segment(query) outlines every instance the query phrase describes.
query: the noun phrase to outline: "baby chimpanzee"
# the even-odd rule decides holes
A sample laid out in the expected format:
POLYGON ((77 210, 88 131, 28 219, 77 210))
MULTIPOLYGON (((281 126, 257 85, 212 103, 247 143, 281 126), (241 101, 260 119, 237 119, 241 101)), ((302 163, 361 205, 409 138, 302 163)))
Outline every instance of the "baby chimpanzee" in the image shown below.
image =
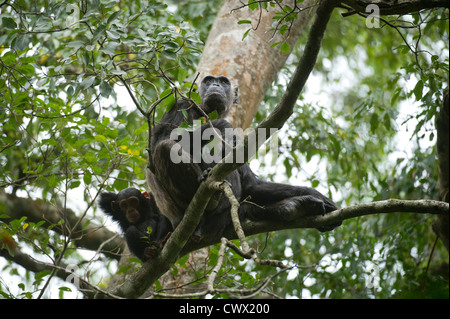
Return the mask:
POLYGON ((170 222, 164 215, 160 214, 153 197, 146 192, 141 192, 135 188, 126 188, 117 194, 110 192, 105 192, 100 195, 99 205, 102 210, 114 220, 118 222, 120 227, 123 232, 129 248, 132 253, 137 256, 140 260, 145 261, 149 258, 153 257, 163 245, 172 232, 172 227, 170 222))

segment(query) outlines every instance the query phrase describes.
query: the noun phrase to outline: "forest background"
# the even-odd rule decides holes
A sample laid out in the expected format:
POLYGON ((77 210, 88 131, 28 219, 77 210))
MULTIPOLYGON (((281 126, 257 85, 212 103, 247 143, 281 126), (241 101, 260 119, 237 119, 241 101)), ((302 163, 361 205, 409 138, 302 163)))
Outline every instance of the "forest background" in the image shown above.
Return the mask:
POLYGON ((0 295, 4 298, 138 297, 130 292, 138 277, 156 265, 144 265, 127 253, 124 240, 117 233, 118 229, 96 206, 100 191, 118 191, 129 186, 146 190, 145 173, 149 129, 181 93, 187 95, 198 72, 226 74, 240 90, 240 100, 229 119, 235 127, 254 127, 262 122, 280 102, 306 51, 318 7, 335 6, 324 35, 312 73, 304 72, 308 79, 279 135, 278 157, 261 151, 249 164, 260 177, 278 182, 315 187, 332 198, 341 207, 359 207, 361 211, 331 232, 323 233, 308 228, 267 231, 247 238, 261 259, 278 260, 288 267, 276 268, 243 258, 234 249, 221 250, 219 243, 189 254, 181 254, 164 275, 145 287, 138 296, 167 297, 172 294, 221 298, 253 296, 291 298, 448 298, 448 1, 380 1, 380 19, 353 1, 163 1, 0 1, 0 295), (386 202, 388 209, 382 213, 369 204, 395 198, 426 205, 417 213, 399 213, 386 202), (231 19, 230 28, 217 27, 226 19, 231 19), (142 113, 140 108, 151 111, 151 122, 142 113), (216 30, 237 35, 229 38, 216 30), (221 269, 213 276, 213 268, 219 264, 221 269))

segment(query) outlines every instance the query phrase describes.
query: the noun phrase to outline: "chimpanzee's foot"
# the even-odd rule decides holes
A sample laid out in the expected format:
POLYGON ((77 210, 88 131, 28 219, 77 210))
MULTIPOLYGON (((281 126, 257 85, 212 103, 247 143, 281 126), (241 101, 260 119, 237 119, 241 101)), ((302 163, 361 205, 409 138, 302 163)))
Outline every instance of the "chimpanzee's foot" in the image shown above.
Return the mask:
POLYGON ((206 169, 198 176, 197 181, 200 183, 205 180, 208 176, 209 174, 212 169, 213 168, 209 167, 206 169))
POLYGON ((281 202, 281 206, 279 209, 279 213, 282 218, 287 221, 291 221, 302 217, 319 215, 323 215, 326 211, 324 202, 320 199, 317 198, 310 195, 304 196, 297 196, 286 199, 281 202))
POLYGON ((145 257, 148 259, 153 258, 157 255, 160 249, 157 247, 153 245, 150 246, 145 248, 144 253, 145 257))

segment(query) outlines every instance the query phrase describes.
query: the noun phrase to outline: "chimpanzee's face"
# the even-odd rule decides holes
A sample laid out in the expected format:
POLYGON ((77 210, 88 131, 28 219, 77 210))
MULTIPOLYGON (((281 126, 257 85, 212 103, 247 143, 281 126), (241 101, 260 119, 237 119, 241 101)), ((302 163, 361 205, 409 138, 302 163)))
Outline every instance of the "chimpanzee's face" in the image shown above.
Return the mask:
POLYGON ((233 102, 233 98, 232 94, 231 83, 227 77, 223 76, 216 77, 214 76, 207 76, 202 80, 200 90, 200 94, 202 101, 202 107, 204 111, 208 114, 216 110, 218 113, 219 117, 224 117, 229 111, 233 102))
POLYGON ((118 207, 125 216, 129 223, 134 224, 140 221, 143 217, 141 209, 145 200, 144 195, 138 190, 134 188, 128 188, 123 190, 118 193, 117 203, 112 201, 113 210, 116 204, 118 204, 118 207))

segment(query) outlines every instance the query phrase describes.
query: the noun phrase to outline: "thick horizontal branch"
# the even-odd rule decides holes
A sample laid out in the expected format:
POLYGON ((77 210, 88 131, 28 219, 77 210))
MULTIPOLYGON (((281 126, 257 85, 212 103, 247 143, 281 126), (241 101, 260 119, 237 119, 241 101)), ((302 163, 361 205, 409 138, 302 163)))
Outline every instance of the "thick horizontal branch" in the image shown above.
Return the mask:
POLYGON ((356 11, 366 13, 366 8, 370 5, 377 5, 380 10, 380 15, 390 15, 405 14, 417 12, 425 9, 429 9, 442 7, 449 8, 449 0, 398 0, 394 1, 390 0, 345 0, 340 2, 352 8, 356 11))
MULTIPOLYGON (((433 214, 447 216, 449 215, 449 204, 441 201, 427 200, 406 200, 390 199, 388 200, 375 202, 348 207, 337 210, 323 216, 317 216, 301 219, 294 221, 248 221, 242 222, 242 228, 247 236, 262 233, 288 229, 317 228, 338 223, 338 222, 357 217, 376 214, 393 213, 397 213, 401 212, 408 213, 433 214)), ((198 243, 190 243, 186 245, 182 251, 182 255, 186 254, 192 251, 220 242, 220 238, 215 238, 208 241, 202 241, 198 243)), ((223 236, 230 240, 239 238, 231 225, 226 230, 223 236)))
POLYGON ((90 283, 82 278, 74 272, 74 265, 67 265, 63 262, 58 266, 52 264, 41 262, 18 250, 16 250, 14 256, 11 256, 6 249, 0 249, 0 256, 5 258, 20 265, 26 269, 35 273, 41 272, 47 270, 49 271, 56 270, 55 275, 62 280, 72 283, 77 287, 80 292, 82 292, 85 298, 93 298, 97 292, 104 295, 108 295, 113 298, 119 298, 118 296, 114 296, 105 291, 100 289, 95 285, 90 283))
MULTIPOLYGON (((90 250, 97 251, 99 247, 102 247, 101 252, 112 258, 119 259, 120 253, 124 251, 126 243, 122 237, 100 225, 96 225, 92 222, 87 226, 83 228, 83 223, 79 223, 79 217, 70 209, 64 209, 43 201, 24 198, 0 192, 0 202, 5 208, 5 214, 9 216, 9 219, 1 219, 0 221, 8 222, 10 220, 19 219, 23 217, 27 217, 27 222, 37 223, 41 221, 45 221, 42 227, 58 224, 62 219, 66 223, 62 225, 67 229, 71 229, 78 224, 73 234, 74 242, 77 247, 82 247, 90 250)), ((59 226, 51 228, 54 231, 64 235, 63 229, 59 226)))
POLYGON ((430 200, 406 200, 390 199, 388 200, 380 201, 353 206, 339 209, 323 216, 317 216, 303 219, 292 222, 254 222, 243 224, 244 231, 249 235, 262 232, 296 228, 317 228, 323 226, 335 224, 340 221, 368 215, 388 213, 397 213, 401 212, 408 213, 447 215, 449 214, 449 204, 445 202, 430 200))
POLYGON ((83 280, 76 275, 69 271, 70 267, 63 263, 58 267, 51 264, 44 263, 34 259, 28 255, 16 249, 14 256, 10 255, 6 249, 0 249, 0 256, 5 258, 25 268, 26 269, 35 273, 41 272, 46 270, 51 271, 57 267, 56 276, 65 281, 71 278, 70 276, 74 277, 77 276, 76 280, 78 280, 78 289, 83 292, 86 298, 90 298, 94 296, 94 292, 97 288, 83 280))

